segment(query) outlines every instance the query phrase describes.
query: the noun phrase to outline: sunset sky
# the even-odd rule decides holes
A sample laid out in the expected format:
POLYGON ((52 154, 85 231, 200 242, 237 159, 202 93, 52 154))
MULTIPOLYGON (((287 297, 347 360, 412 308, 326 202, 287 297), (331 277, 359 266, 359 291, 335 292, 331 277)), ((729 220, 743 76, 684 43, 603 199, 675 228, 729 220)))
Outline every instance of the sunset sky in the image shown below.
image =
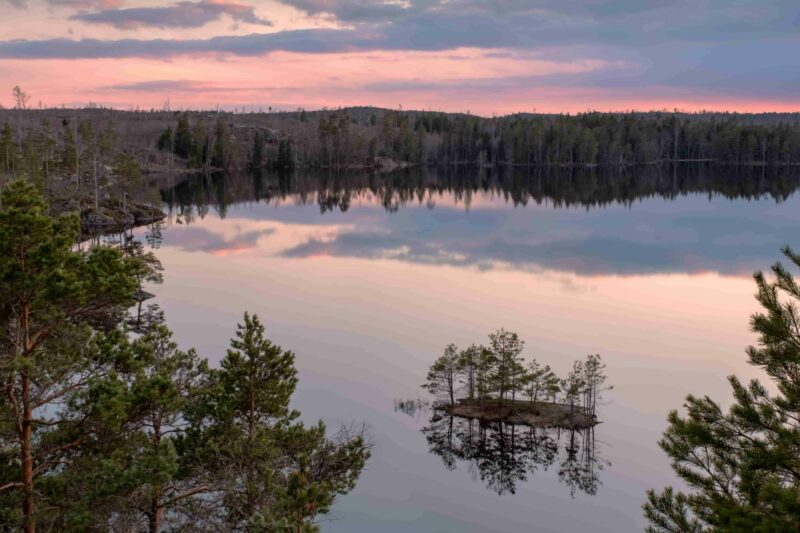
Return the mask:
POLYGON ((486 115, 523 111, 567 112, 644 109, 767 111, 800 111, 800 4, 795 0, 375 0, 186 0, 175 2, 148 0, 0 0, 0 80, 7 89, 0 93, 0 105, 12 106, 11 88, 18 84, 31 95, 32 106, 80 106, 92 103, 123 108, 161 108, 168 99, 172 108, 200 107, 297 109, 361 105, 471 112, 486 115))

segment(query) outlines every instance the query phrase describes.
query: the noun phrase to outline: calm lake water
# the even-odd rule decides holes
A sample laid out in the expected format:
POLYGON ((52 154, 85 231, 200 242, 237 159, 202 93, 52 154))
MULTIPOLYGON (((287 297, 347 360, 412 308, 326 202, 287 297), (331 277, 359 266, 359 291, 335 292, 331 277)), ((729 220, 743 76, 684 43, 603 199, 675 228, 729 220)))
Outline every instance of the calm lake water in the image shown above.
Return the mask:
POLYGON ((374 437, 374 453, 358 484, 321 522, 323 532, 401 532, 642 531, 644 524, 640 507, 648 489, 676 483, 666 457, 657 446, 669 410, 680 407, 686 394, 705 394, 728 401, 727 374, 749 378, 759 374, 747 365, 744 350, 754 339, 747 320, 757 307, 751 273, 778 261, 782 244, 800 245, 800 200, 794 191, 799 181, 785 174, 708 169, 642 170, 604 176, 593 173, 446 176, 432 172, 382 176, 196 178, 162 194, 171 213, 158 254, 166 269, 166 283, 153 289, 181 346, 194 346, 214 363, 221 358, 244 309, 261 315, 273 340, 295 352, 301 380, 293 404, 309 422, 321 418, 334 431, 340 424, 367 422, 374 437), (501 327, 520 333, 527 353, 564 374, 574 359, 600 352, 615 390, 607 394, 594 436, 504 428, 482 428, 444 419, 430 426, 428 411, 409 413, 395 409, 395 399, 427 398, 420 387, 430 363, 450 341, 462 346, 485 341, 487 334, 501 327))

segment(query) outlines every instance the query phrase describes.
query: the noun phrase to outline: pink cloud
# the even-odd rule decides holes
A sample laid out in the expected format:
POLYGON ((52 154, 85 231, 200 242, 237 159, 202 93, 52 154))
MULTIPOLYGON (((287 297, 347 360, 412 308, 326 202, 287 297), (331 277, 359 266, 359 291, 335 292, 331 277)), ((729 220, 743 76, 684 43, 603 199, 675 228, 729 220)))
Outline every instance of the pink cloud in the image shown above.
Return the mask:
POLYGON ((507 53, 503 50, 466 48, 441 52, 393 51, 323 54, 276 52, 267 56, 245 57, 226 57, 215 54, 197 54, 170 61, 143 58, 56 60, 1 60, 0 64, 7 87, 19 84, 33 95, 32 102, 42 101, 46 105, 82 105, 90 101, 118 107, 159 107, 169 97, 174 107, 240 107, 313 108, 357 105, 462 111, 486 115, 530 111, 546 112, 617 111, 655 109, 766 111, 790 111, 799 108, 800 98, 736 97, 709 89, 702 90, 650 85, 643 87, 602 88, 573 84, 559 85, 559 80, 591 73, 627 73, 632 67, 629 63, 591 58, 558 61, 534 54, 507 53))

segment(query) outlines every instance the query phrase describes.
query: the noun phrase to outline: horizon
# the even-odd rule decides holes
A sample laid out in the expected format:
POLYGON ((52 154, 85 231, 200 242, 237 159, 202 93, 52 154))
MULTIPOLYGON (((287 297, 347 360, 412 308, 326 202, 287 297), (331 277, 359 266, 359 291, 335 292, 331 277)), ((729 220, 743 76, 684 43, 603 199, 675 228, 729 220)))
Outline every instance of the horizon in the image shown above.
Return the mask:
MULTIPOLYGON (((623 0, 602 3, 504 0, 481 2, 474 0, 422 0, 367 2, 356 0, 186 0, 172 3, 143 0, 9 0, 0 6, 7 28, 0 42, 0 62, 6 87, 20 86, 31 95, 31 107, 83 107, 92 102, 104 107, 158 109, 169 99, 173 108, 197 108, 311 110, 368 105, 388 109, 423 109, 488 116, 521 113, 641 112, 679 109, 686 112, 793 112, 800 109, 797 77, 800 7, 789 2, 744 0, 733 6, 717 1, 662 0, 646 5, 623 0)), ((10 92, 0 102, 11 108, 10 92)))
MULTIPOLYGON (((608 115, 646 115, 651 114, 696 116, 711 115, 753 116, 772 115, 800 115, 800 108, 783 111, 741 111, 733 109, 714 110, 710 109, 687 110, 683 109, 632 109, 615 111, 609 110, 588 109, 583 111, 567 112, 512 111, 508 113, 487 115, 468 111, 448 111, 437 109, 407 108, 401 106, 393 108, 371 105, 328 106, 316 108, 305 107, 289 108, 275 108, 271 105, 267 110, 260 106, 223 106, 206 108, 200 107, 163 107, 146 107, 135 105, 126 108, 100 105, 92 102, 82 105, 68 106, 63 104, 59 105, 36 107, 30 105, 21 110, 26 112, 49 111, 110 111, 124 113, 213 113, 240 114, 264 114, 321 113, 354 110, 371 110, 387 112, 414 113, 427 113, 451 115, 463 115, 486 119, 501 119, 518 116, 549 117, 563 116, 574 117, 593 114, 608 115)), ((20 111, 15 107, 0 105, 0 112, 6 111, 13 112, 20 111)))

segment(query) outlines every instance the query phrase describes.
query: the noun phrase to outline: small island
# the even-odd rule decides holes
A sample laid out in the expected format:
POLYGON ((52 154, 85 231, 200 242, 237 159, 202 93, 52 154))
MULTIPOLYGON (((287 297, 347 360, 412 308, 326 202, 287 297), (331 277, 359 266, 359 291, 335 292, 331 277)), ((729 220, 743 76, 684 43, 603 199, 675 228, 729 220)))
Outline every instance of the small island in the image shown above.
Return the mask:
POLYGON ((538 402, 532 407, 528 402, 520 400, 492 400, 481 404, 479 400, 459 399, 455 405, 443 404, 436 404, 435 409, 442 411, 448 415, 472 419, 477 419, 484 422, 502 422, 514 425, 523 425, 531 427, 556 427, 568 429, 579 429, 593 426, 598 423, 596 416, 588 413, 580 406, 573 409, 570 405, 559 403, 538 402))
POLYGON ((598 354, 590 354, 585 360, 575 361, 566 378, 559 378, 548 365, 542 365, 535 359, 526 362, 522 355, 524 343, 516 333, 501 329, 489 336, 489 345, 473 345, 462 351, 453 344, 448 345, 429 370, 424 388, 436 397, 434 409, 440 412, 433 416, 447 415, 489 422, 496 422, 540 428, 553 427, 568 429, 590 428, 599 423, 596 408, 603 392, 611 389, 606 384, 605 365, 598 354))

